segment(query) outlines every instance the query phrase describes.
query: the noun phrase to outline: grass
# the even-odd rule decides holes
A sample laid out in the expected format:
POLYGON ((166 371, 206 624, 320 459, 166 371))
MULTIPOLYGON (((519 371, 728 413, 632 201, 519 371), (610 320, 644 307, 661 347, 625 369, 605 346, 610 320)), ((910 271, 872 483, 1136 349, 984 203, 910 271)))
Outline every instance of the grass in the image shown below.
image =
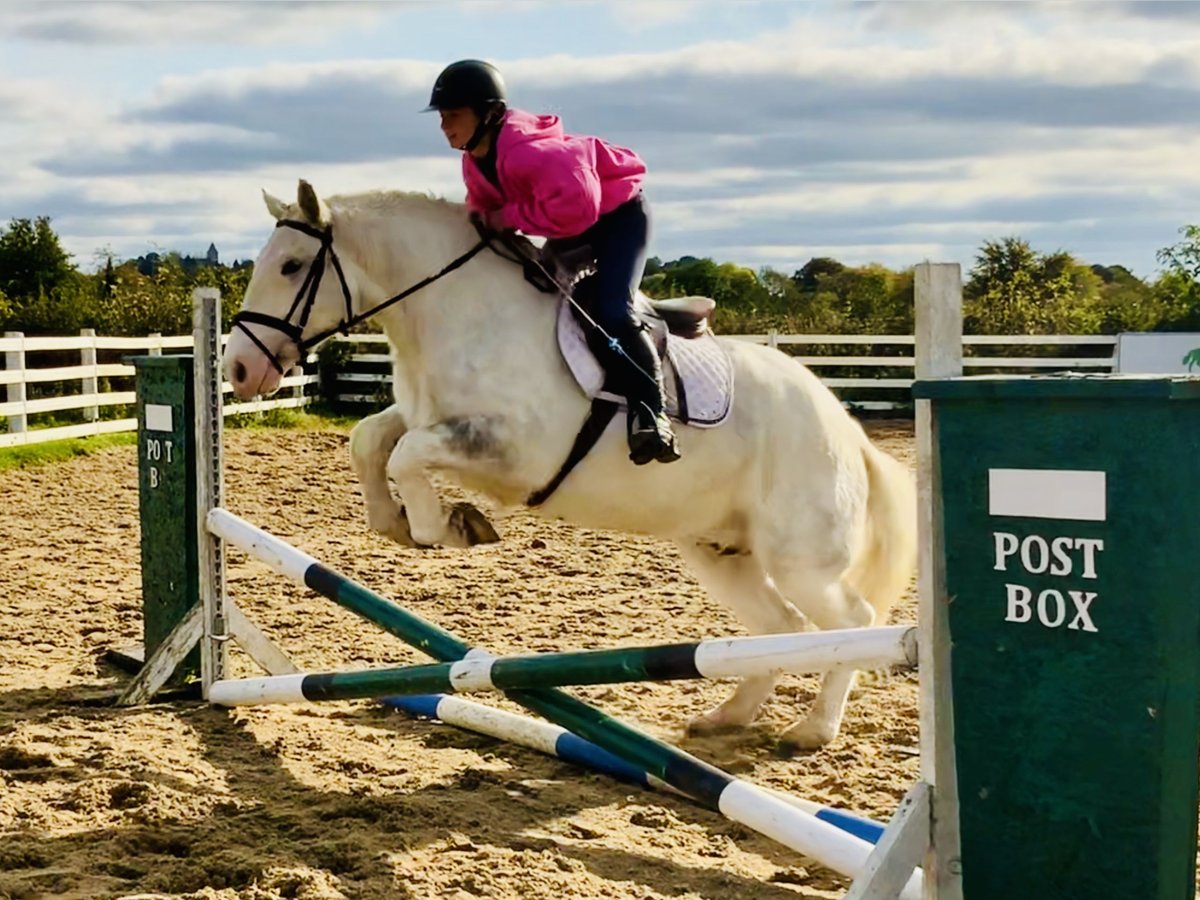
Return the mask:
POLYGON ((259 412, 225 416, 225 429, 281 429, 307 431, 336 429, 341 430, 348 430, 360 420, 362 416, 350 416, 332 413, 315 402, 305 409, 275 409, 259 412))
MULTIPOLYGON (((127 432, 64 440, 0 449, 0 471, 65 462, 74 458, 100 452, 112 447, 135 445, 137 438, 136 432, 127 432)), ((278 429, 300 431, 336 430, 347 431, 362 417, 333 414, 315 405, 306 410, 290 409, 267 410, 262 412, 226 416, 225 424, 226 429, 278 429)))
POLYGON ((64 462, 74 458, 102 451, 112 447, 132 445, 136 443, 137 436, 135 432, 107 434, 84 438, 69 439, 0 449, 0 471, 64 462))

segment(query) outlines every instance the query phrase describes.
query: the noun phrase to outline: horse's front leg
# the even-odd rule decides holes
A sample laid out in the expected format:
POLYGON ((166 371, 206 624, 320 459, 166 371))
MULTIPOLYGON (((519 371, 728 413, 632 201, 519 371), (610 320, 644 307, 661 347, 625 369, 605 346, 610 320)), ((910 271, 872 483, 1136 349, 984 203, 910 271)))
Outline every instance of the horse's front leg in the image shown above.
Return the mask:
POLYGON ((406 432, 395 447, 387 464, 387 472, 395 482, 405 502, 412 538, 420 544, 462 547, 498 541, 499 535, 485 516, 469 503, 458 503, 448 511, 444 508, 428 475, 429 469, 454 470, 496 462, 499 457, 498 444, 490 421, 484 418, 462 418, 442 422, 430 427, 406 432))
POLYGON ((369 527, 404 546, 416 547, 419 543, 413 538, 404 509, 392 496, 388 485, 387 462, 397 443, 407 430, 406 423, 395 405, 360 421, 351 431, 349 443, 351 466, 357 477, 364 502, 369 527))

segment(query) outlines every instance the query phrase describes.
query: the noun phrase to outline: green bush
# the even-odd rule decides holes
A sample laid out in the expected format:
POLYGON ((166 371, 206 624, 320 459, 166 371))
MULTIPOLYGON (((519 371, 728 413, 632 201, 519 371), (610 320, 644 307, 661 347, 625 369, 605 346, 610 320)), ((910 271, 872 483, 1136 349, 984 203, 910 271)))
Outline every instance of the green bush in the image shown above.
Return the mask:
MULTIPOLYGON (((1086 265, 1063 251, 1041 252, 1017 236, 985 241, 965 278, 965 323, 968 333, 1077 333, 1200 329, 1200 225, 1180 228, 1181 241, 1158 252, 1162 270, 1153 280, 1142 280, 1120 265, 1086 265)), ((191 293, 196 286, 213 286, 222 291, 224 328, 241 305, 252 274, 251 264, 213 265, 174 253, 148 253, 136 260, 119 261, 109 255, 100 270, 90 275, 76 269, 46 217, 34 219, 14 219, 0 234, 0 323, 4 330, 63 335, 88 327, 109 335, 181 334, 191 331, 191 293)), ((685 255, 672 261, 648 260, 643 288, 652 298, 699 294, 717 300, 713 326, 722 333, 912 333, 913 269, 894 271, 880 265, 849 266, 828 257, 815 257, 791 275, 768 268, 756 271, 734 263, 685 255)), ((343 367, 352 349, 332 342, 320 354, 325 402, 332 403, 330 374, 343 367)))

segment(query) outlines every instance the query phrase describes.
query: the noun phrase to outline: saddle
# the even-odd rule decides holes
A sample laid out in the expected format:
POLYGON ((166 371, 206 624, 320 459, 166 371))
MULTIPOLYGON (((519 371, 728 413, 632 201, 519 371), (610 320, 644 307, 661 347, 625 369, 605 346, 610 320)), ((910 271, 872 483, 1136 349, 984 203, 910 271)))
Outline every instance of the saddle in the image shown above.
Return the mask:
MULTIPOLYGON (((561 356, 580 388, 593 404, 578 434, 569 455, 550 482, 527 497, 526 504, 531 507, 542 505, 594 446, 618 411, 627 411, 627 400, 612 382, 603 364, 605 339, 587 313, 594 301, 594 259, 590 246, 549 241, 540 249, 523 236, 490 234, 479 230, 494 251, 498 242, 508 253, 500 253, 523 267, 526 280, 544 292, 560 296, 556 332, 561 356)), ((699 428, 714 428, 727 420, 733 403, 733 365, 727 351, 717 340, 708 325, 716 301, 698 296, 653 300, 638 291, 633 309, 638 320, 649 330, 662 362, 666 413, 680 423, 699 428)))
MULTIPOLYGON (((678 422, 700 428, 717 427, 727 419, 733 403, 733 366, 728 354, 709 328, 709 318, 716 305, 711 298, 697 296, 652 300, 640 292, 635 296, 634 311, 636 318, 648 329, 663 365, 666 413, 678 422)), ((582 391, 592 400, 600 399, 615 403, 620 411, 626 408, 625 398, 609 380, 603 363, 604 337, 587 318, 587 311, 594 306, 594 282, 589 277, 590 258, 587 247, 568 256, 548 241, 549 250, 543 248, 540 261, 545 272, 553 276, 556 288, 564 293, 569 289, 574 303, 561 298, 556 329, 560 353, 582 391)))
MULTIPOLYGON (((666 413, 680 423, 702 428, 717 427, 728 418, 733 398, 733 368, 727 352, 708 327, 708 319, 716 303, 709 298, 697 296, 654 301, 640 294, 635 298, 635 313, 640 322, 648 329, 663 365, 666 413)), ((563 299, 560 303, 557 324, 557 335, 560 353, 580 388, 591 399, 602 399, 616 404, 619 411, 627 408, 625 397, 610 380, 602 363, 604 339, 572 304, 563 299)), ((576 291, 575 298, 586 312, 589 306, 576 291)))

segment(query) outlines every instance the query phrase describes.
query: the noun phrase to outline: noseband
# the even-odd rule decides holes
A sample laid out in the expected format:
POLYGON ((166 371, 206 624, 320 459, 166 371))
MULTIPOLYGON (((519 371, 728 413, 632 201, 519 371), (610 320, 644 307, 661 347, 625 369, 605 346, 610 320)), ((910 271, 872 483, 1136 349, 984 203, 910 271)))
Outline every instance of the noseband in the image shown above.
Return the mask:
POLYGON ((391 305, 402 300, 463 265, 489 244, 489 238, 481 231, 481 238, 472 248, 432 275, 368 310, 355 314, 350 290, 333 244, 332 224, 319 228, 298 220, 280 219, 275 227, 290 227, 318 239, 320 246, 287 314, 282 318, 254 311, 239 311, 232 320, 232 326, 244 332, 264 354, 279 373, 283 375, 284 369, 279 359, 245 323, 260 324, 281 332, 296 348, 301 362, 309 350, 338 333, 345 335, 354 327, 391 305), (331 263, 339 281, 345 304, 345 317, 335 326, 304 338, 304 330, 311 316, 327 260, 331 263), (299 317, 292 321, 298 310, 299 317))

